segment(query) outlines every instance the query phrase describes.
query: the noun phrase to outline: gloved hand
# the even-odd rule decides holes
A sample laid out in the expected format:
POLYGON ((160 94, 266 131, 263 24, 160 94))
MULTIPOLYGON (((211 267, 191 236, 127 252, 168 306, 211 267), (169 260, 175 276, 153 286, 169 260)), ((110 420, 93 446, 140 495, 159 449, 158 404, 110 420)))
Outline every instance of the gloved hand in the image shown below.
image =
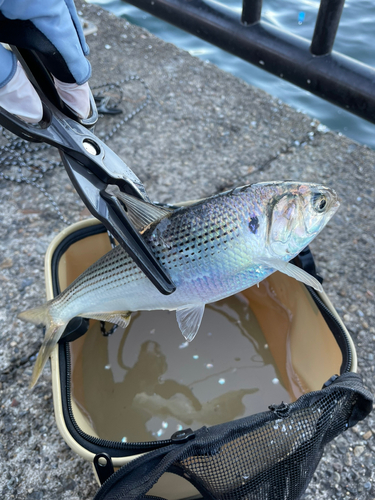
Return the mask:
MULTIPOLYGON (((87 117, 90 111, 89 88, 87 81, 91 75, 91 66, 85 56, 89 52, 78 17, 73 0, 9 0, 0 0, 1 22, 0 40, 22 48, 27 48, 37 50, 44 64, 54 77, 55 85, 60 97, 83 118, 87 117)), ((42 117, 42 107, 39 97, 13 54, 0 45, 0 105, 8 111, 19 116, 26 121, 34 123, 40 121, 42 117)))

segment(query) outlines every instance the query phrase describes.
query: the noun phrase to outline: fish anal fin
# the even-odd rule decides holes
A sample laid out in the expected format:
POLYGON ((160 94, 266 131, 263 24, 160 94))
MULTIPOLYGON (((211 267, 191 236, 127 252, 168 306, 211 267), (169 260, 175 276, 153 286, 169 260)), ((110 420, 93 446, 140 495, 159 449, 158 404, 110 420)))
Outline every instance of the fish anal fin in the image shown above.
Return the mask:
POLYGON ((116 324, 120 327, 125 328, 127 327, 130 321, 131 317, 131 312, 127 311, 120 311, 120 312, 90 313, 85 313, 80 315, 80 316, 97 320, 111 323, 116 324))
POLYGON ((270 258, 265 260, 262 263, 279 271, 311 287, 320 292, 322 292, 323 288, 320 282, 314 277, 301 268, 289 262, 285 262, 278 259, 274 259, 270 258))
POLYGON ((183 335, 188 342, 192 341, 196 335, 199 329, 202 319, 205 307, 205 304, 198 304, 188 305, 184 307, 177 310, 176 315, 178 324, 183 335))

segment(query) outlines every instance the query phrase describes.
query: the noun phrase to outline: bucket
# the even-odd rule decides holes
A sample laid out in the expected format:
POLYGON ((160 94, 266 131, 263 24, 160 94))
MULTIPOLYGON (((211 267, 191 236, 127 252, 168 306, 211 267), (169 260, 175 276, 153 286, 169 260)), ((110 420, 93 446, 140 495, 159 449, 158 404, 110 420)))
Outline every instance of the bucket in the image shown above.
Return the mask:
MULTIPOLYGON (((314 292, 292 278, 276 272, 259 284, 225 300, 207 306, 200 330, 192 343, 187 344, 179 331, 174 312, 158 311, 135 313, 127 330, 119 328, 110 336, 105 335, 114 325, 78 318, 69 335, 64 336, 54 350, 51 357, 53 394, 56 422, 62 436, 71 449, 92 463, 98 453, 108 453, 116 469, 144 454, 169 445, 175 432, 188 427, 195 429, 204 426, 212 426, 264 411, 272 404, 295 401, 304 394, 319 390, 332 375, 357 371, 356 351, 350 335, 325 293, 314 292)), ((105 227, 94 218, 71 225, 54 238, 48 249, 45 262, 47 300, 55 297, 87 268, 112 248, 105 227)), ((182 477, 166 472, 149 493, 172 500, 201 497, 196 488, 182 477)))

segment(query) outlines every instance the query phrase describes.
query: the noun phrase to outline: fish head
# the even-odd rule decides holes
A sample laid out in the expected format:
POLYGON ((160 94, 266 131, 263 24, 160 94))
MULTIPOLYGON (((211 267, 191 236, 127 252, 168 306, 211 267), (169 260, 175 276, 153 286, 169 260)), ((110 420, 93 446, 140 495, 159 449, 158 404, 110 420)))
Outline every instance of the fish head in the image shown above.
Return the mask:
POLYGON ((271 195, 266 205, 267 223, 267 247, 270 256, 289 260, 294 257, 308 245, 317 234, 321 231, 337 210, 339 206, 337 195, 334 190, 321 185, 308 183, 304 184, 290 181, 275 183, 269 190, 271 195))

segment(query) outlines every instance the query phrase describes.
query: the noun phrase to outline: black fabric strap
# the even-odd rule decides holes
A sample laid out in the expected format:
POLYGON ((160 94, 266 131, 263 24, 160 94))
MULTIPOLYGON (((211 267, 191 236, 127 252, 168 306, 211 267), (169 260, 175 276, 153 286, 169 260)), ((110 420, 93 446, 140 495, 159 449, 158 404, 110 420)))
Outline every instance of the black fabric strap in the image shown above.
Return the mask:
POLYGON ((161 476, 173 463, 180 455, 183 447, 191 443, 186 443, 185 445, 175 444, 148 453, 132 461, 120 469, 103 484, 93 500, 107 500, 123 498, 129 500, 143 497, 148 492, 161 476))

